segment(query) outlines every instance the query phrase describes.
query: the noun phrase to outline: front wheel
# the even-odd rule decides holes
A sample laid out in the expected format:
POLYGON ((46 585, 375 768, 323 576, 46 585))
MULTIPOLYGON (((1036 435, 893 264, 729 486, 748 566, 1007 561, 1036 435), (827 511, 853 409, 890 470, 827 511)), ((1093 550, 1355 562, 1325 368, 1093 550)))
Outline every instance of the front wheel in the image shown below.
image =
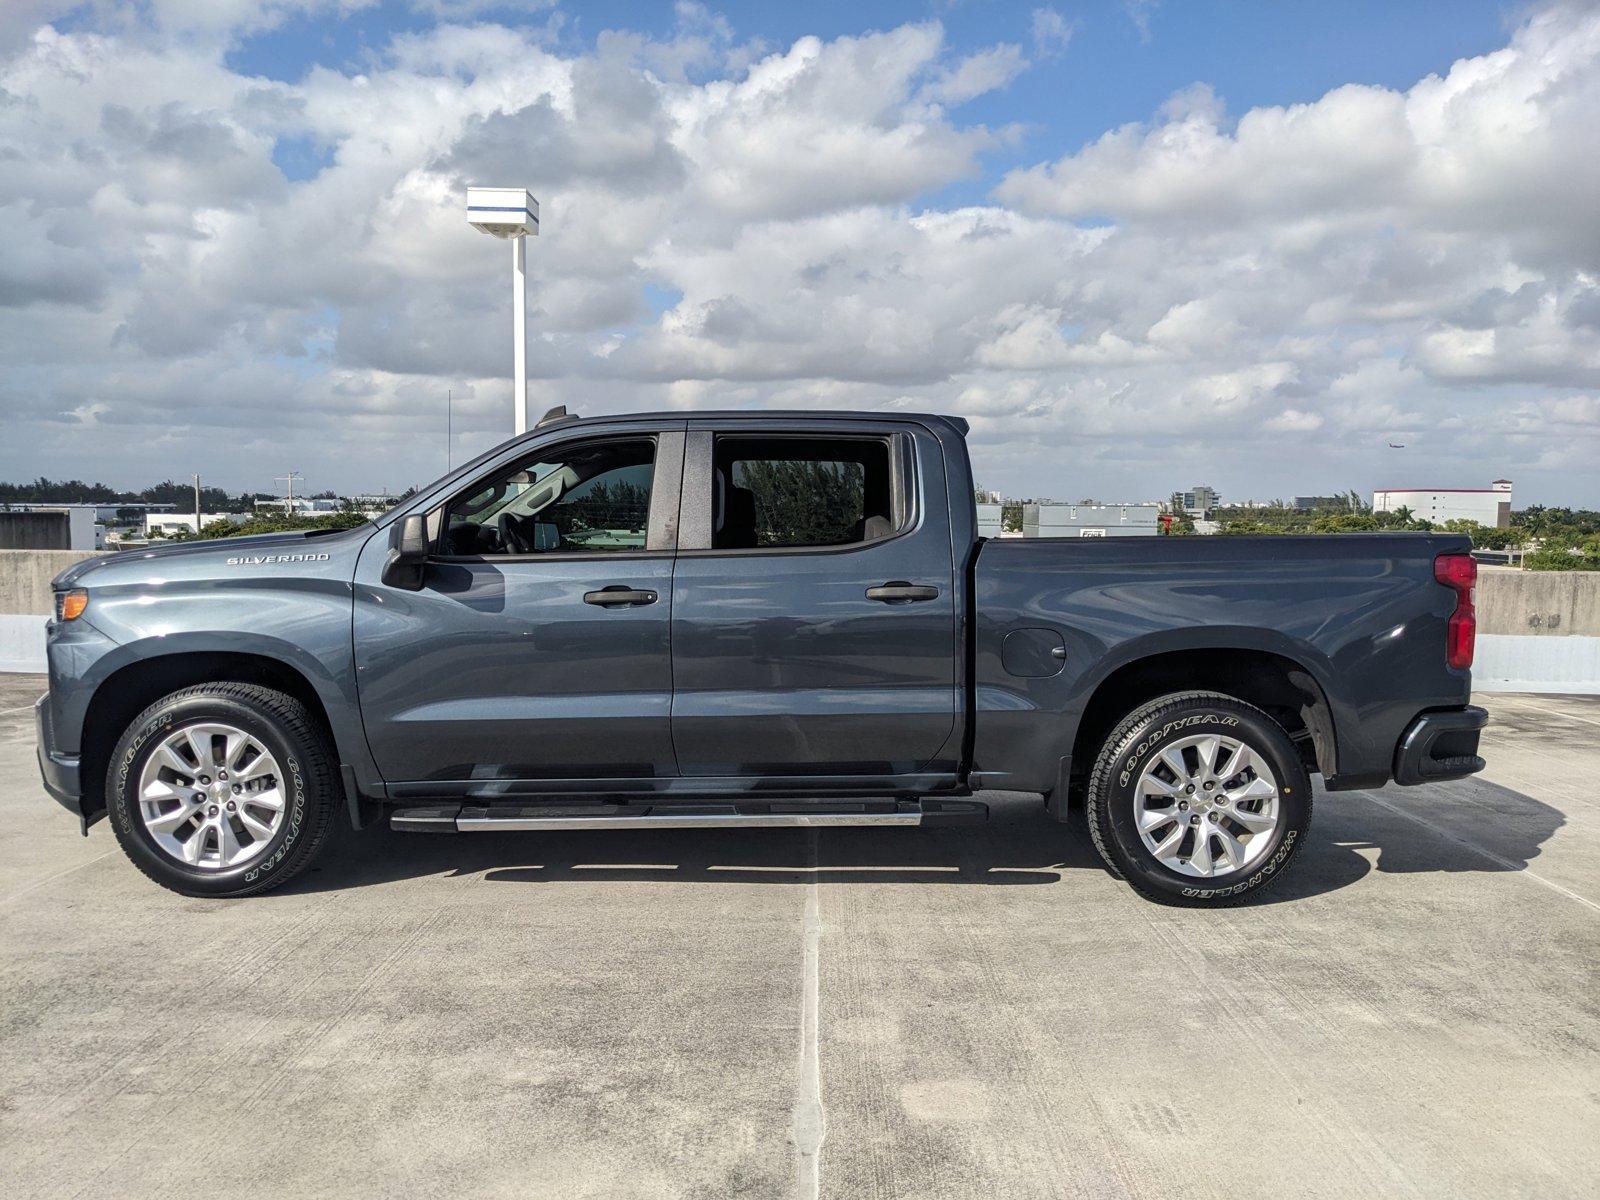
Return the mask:
POLYGON ((1193 906, 1238 904, 1283 875, 1307 836, 1312 809, 1309 774, 1287 732, 1264 712, 1235 698, 1215 693, 1186 693, 1159 698, 1130 713, 1107 737, 1093 767, 1086 798, 1088 822, 1096 848, 1108 865, 1147 898, 1164 903, 1193 906))
POLYGON ((141 871, 162 886, 189 896, 236 897, 261 893, 283 884, 307 867, 323 848, 333 827, 339 799, 334 758, 322 729, 301 702, 286 694, 249 683, 213 683, 181 689, 150 706, 129 725, 115 749, 107 780, 108 807, 114 832, 125 853, 141 871))

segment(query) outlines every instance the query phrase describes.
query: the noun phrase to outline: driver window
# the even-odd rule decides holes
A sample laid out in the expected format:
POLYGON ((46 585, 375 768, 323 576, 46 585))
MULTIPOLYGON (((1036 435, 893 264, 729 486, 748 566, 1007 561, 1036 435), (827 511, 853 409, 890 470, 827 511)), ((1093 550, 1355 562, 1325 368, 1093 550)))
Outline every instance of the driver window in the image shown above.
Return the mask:
POLYGON ((525 461, 484 482, 484 486, 450 504, 444 534, 444 554, 459 556, 636 551, 645 550, 655 448, 651 438, 580 443, 543 452, 540 461, 525 461))

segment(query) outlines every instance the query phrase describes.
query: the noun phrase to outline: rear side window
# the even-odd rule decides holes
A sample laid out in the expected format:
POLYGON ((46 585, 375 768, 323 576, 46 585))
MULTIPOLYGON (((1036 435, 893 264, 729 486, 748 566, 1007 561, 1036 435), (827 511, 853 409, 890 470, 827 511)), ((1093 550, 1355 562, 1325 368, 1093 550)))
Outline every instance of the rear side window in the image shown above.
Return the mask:
POLYGON ((884 439, 852 439, 719 437, 715 444, 713 482, 714 488, 713 547, 719 549, 823 547, 847 545, 886 537, 895 532, 889 445, 884 439))

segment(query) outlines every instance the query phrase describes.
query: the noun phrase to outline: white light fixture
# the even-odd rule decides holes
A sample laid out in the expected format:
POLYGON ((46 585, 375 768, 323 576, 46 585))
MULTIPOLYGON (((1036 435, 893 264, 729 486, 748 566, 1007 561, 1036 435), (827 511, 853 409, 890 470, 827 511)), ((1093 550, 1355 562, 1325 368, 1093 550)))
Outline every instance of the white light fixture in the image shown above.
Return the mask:
POLYGON ((539 232, 538 203, 525 188, 506 188, 470 186, 467 190, 467 215, 470 224, 477 230, 512 242, 513 254, 514 423, 515 433, 519 435, 528 429, 526 378, 525 251, 524 238, 539 232))

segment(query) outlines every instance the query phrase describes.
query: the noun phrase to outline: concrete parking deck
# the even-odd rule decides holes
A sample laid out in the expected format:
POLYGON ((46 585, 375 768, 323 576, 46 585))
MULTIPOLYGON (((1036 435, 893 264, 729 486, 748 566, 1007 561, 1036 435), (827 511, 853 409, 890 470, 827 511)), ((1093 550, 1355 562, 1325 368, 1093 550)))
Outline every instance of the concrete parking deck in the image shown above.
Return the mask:
POLYGON ((15 1196, 337 1195, 1004 1197, 1595 1196, 1600 1176, 1600 698, 1491 696, 1486 776, 1432 788, 1320 796, 1310 843, 1290 878, 1258 906, 1196 913, 1148 905, 1099 868, 1082 828, 1048 823, 1034 798, 1002 798, 988 827, 909 830, 626 832, 432 836, 376 831, 349 841, 338 859, 282 892, 238 903, 185 899, 158 889, 124 861, 104 823, 86 839, 37 784, 29 705, 39 677, 0 677, 0 1194, 15 1196))

